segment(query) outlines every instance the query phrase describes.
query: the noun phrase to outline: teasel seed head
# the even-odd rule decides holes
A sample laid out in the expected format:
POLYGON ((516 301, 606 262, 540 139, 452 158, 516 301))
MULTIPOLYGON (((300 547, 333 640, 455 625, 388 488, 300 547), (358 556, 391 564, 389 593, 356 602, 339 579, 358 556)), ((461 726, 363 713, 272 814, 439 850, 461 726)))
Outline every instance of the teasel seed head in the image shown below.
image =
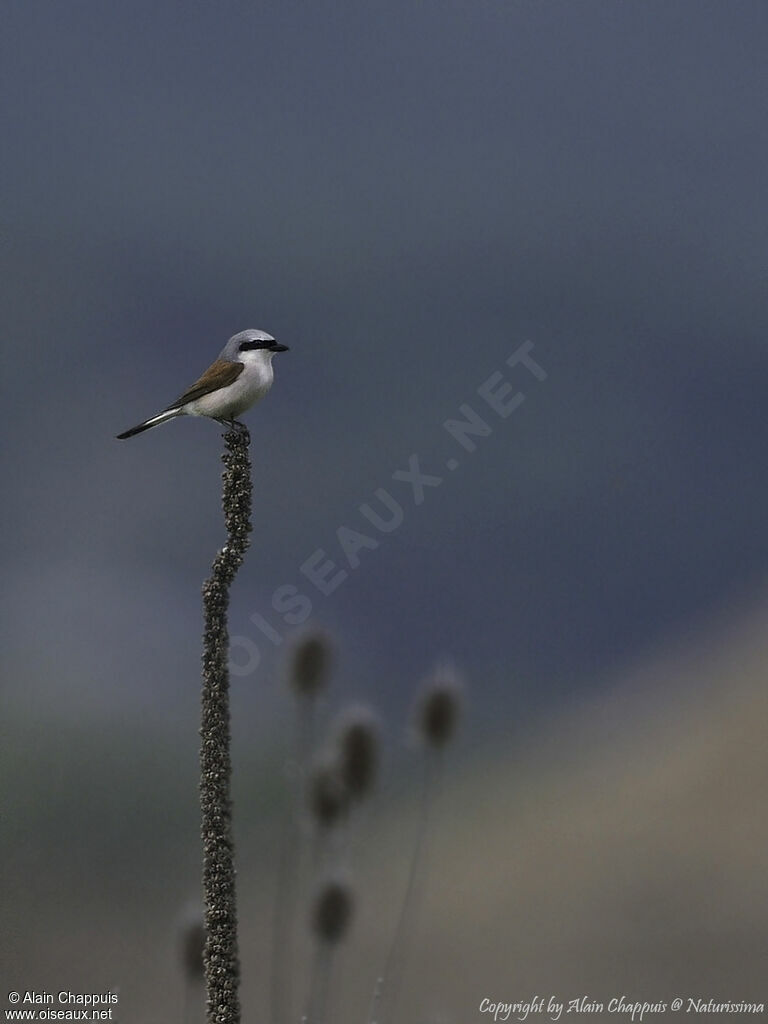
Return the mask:
POLYGON ((375 786, 379 766, 380 750, 379 732, 376 718, 372 711, 364 707, 350 708, 343 716, 338 729, 336 744, 339 769, 342 780, 352 800, 360 800, 369 794, 375 786))
POLYGON ((323 690, 327 685, 332 657, 332 649, 329 639, 323 632, 314 631, 299 638, 292 651, 289 672, 289 683, 299 698, 313 698, 323 690))
POLYGON ((450 742, 456 731, 461 714, 462 702, 462 689, 453 669, 448 665, 440 667, 426 683, 416 701, 414 716, 414 730, 424 744, 434 749, 442 749, 450 742))
POLYGON ((349 802, 349 792, 345 784, 336 761, 328 759, 318 762, 311 771, 307 784, 307 799, 312 818, 320 829, 329 829, 336 825, 346 812, 349 802))
POLYGON ((345 937, 351 922, 354 906, 354 900, 351 888, 346 882, 339 880, 331 880, 322 885, 315 899, 312 914, 312 928, 318 940, 329 945, 335 945, 345 937))

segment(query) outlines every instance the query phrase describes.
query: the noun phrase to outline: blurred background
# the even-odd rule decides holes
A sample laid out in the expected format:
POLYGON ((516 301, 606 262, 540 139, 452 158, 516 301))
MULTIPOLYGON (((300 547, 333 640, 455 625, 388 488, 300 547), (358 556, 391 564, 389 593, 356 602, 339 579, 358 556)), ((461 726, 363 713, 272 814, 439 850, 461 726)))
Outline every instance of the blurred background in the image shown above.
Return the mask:
POLYGON ((336 640, 336 671, 324 718, 352 699, 374 705, 383 720, 386 774, 356 843, 359 917, 337 971, 339 1020, 363 1020, 407 867, 417 755, 403 739, 414 690, 439 658, 451 657, 467 682, 466 715, 435 812, 432 863, 400 1020, 468 1024, 483 998, 764 998, 768 850, 764 792, 768 481, 765 477, 768 255, 766 114, 768 10, 763 3, 441 2, 63 3, 11 0, 3 6, 2 60, 3 453, 2 944, 5 988, 120 990, 120 1020, 152 1024, 183 1019, 176 926, 199 892, 197 772, 201 583, 222 537, 219 427, 205 420, 178 421, 124 443, 113 435, 163 408, 202 372, 233 332, 259 326, 287 344, 270 397, 246 416, 253 438, 255 534, 231 601, 235 816, 241 901, 244 1020, 264 1020, 270 915, 291 711, 284 680, 285 655, 297 626, 325 628, 336 640), (475 413, 489 428, 468 452, 444 426, 475 413), (360 508, 387 516, 382 490, 400 506, 402 523, 384 534, 360 508), (414 457, 433 482, 419 495, 405 478, 414 457), (488 394, 525 397, 506 418, 490 407, 488 394), (546 376, 507 362, 524 342, 546 376), (328 560, 332 594, 309 577, 328 560), (302 616, 289 617, 285 595, 301 596, 302 616))

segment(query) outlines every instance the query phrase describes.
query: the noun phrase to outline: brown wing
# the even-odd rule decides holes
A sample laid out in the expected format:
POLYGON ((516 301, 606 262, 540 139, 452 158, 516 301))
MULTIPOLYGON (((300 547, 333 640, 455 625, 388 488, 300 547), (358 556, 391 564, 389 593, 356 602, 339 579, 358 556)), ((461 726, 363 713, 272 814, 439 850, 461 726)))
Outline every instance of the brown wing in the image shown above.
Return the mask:
POLYGON ((193 385, 184 392, 177 401, 168 406, 168 410, 177 408, 182 405, 195 400, 231 384, 237 379, 244 369, 244 364, 240 362, 217 359, 193 385))

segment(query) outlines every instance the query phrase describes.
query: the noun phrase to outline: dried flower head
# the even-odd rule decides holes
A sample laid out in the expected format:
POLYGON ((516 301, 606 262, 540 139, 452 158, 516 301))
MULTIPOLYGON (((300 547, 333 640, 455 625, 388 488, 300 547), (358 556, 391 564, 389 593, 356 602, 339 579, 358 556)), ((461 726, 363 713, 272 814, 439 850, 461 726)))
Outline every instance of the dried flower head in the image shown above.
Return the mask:
POLYGON ((454 736, 461 713, 461 687, 453 670, 448 665, 439 669, 423 688, 415 703, 414 722, 415 732, 424 743, 430 747, 440 749, 447 745, 454 736))
POLYGON ((310 811, 314 820, 319 827, 325 829, 333 827, 343 816, 347 809, 349 801, 349 792, 341 775, 338 764, 332 760, 328 759, 315 765, 309 777, 307 785, 307 799, 310 811))
POLYGON ((351 921, 354 904, 352 892, 349 886, 341 881, 335 880, 324 883, 317 895, 312 912, 312 928, 319 941, 329 944, 336 944, 344 938, 351 921))
POLYGON ((360 799, 368 795, 375 785, 379 764, 379 739, 376 716, 367 708, 352 708, 345 713, 339 727, 337 737, 337 752, 340 775, 352 799, 360 799))
POLYGON ((289 683, 299 697, 315 697, 327 684, 332 656, 331 645, 326 635, 320 631, 307 634, 298 640, 292 652, 289 673, 289 683))
POLYGON ((204 974, 204 953, 206 938, 204 922, 200 915, 187 920, 180 928, 179 947, 182 970, 190 981, 202 981, 204 974))

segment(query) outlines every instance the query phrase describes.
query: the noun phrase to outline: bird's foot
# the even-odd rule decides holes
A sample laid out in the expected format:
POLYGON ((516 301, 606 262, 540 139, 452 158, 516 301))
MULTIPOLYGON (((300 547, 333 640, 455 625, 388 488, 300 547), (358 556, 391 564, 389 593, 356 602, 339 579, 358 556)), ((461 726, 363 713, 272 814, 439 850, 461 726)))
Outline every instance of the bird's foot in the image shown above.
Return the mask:
POLYGON ((229 431, 234 431, 242 437, 250 436, 247 426, 239 420, 233 418, 213 417, 216 421, 223 426, 229 431))
POLYGON ((230 429, 235 429, 239 430, 244 429, 244 424, 236 420, 232 417, 220 417, 214 416, 213 418, 217 423, 230 429))

